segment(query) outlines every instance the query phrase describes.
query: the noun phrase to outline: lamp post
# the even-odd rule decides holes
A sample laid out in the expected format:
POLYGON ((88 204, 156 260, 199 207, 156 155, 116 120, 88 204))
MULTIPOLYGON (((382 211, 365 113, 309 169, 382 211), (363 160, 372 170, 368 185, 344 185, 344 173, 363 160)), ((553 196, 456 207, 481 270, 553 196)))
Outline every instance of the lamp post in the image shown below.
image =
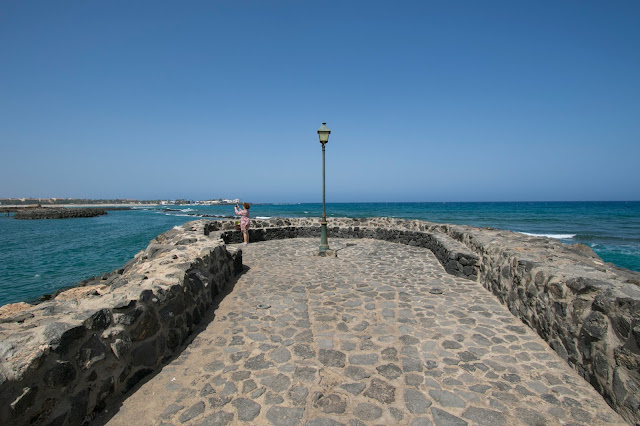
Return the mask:
POLYGON ((321 238, 319 250, 320 253, 326 252, 329 248, 327 237, 327 226, 325 203, 325 145, 328 141, 329 135, 331 131, 329 129, 324 122, 317 132, 319 136, 319 140, 322 145, 322 174, 323 196, 322 203, 323 201, 323 208, 321 224, 321 238))

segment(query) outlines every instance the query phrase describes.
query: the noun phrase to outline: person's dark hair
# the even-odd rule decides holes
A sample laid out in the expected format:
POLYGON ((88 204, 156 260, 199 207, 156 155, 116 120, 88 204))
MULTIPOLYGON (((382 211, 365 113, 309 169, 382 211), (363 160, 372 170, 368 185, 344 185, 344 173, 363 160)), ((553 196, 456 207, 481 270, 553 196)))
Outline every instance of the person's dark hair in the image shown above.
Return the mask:
POLYGON ((248 203, 243 203, 243 208, 246 209, 250 209, 250 204, 248 203))

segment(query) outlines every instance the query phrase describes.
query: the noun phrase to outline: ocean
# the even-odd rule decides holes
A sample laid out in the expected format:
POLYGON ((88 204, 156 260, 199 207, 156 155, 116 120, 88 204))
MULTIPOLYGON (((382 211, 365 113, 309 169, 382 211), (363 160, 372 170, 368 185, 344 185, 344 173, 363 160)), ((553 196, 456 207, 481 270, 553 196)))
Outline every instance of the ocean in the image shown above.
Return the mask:
MULTIPOLYGON (((148 206, 122 211, 109 211, 107 215, 91 218, 21 221, 5 215, 0 217, 0 305, 22 301, 31 301, 64 287, 71 286, 84 279, 111 271, 123 265, 159 234, 185 222, 198 219, 202 215, 223 217, 233 216, 233 206, 185 206, 148 206)), ((392 217, 408 219, 418 219, 439 223, 463 224, 481 227, 490 227, 555 238, 567 244, 580 243, 588 245, 607 262, 636 271, 640 271, 640 202, 541 202, 441 203, 331 203, 326 205, 327 217, 392 217)), ((321 217, 321 203, 293 203, 289 204, 256 204, 251 206, 251 217, 256 218, 283 217, 321 217)))

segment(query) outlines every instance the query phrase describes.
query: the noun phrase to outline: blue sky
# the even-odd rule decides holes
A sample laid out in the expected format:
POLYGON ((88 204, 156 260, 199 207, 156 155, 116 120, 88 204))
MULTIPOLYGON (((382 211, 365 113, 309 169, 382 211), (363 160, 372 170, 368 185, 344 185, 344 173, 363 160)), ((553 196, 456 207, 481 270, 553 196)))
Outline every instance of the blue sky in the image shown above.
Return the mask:
POLYGON ((191 198, 239 197, 252 202, 321 202, 321 148, 315 131, 324 121, 332 131, 326 154, 327 201, 447 201, 640 200, 640 1, 625 1, 253 1, 27 1, 7 0, 0 2, 0 197, 191 198))

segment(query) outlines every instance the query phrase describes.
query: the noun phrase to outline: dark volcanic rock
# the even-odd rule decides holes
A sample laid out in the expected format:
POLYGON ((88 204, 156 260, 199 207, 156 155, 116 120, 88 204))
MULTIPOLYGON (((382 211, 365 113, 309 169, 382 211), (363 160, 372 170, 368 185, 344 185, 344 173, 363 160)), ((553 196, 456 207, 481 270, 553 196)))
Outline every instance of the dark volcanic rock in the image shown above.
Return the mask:
POLYGON ((17 212, 14 216, 15 219, 25 220, 46 219, 84 218, 89 217, 93 217, 107 214, 106 209, 90 208, 39 208, 37 209, 24 209, 17 212))

